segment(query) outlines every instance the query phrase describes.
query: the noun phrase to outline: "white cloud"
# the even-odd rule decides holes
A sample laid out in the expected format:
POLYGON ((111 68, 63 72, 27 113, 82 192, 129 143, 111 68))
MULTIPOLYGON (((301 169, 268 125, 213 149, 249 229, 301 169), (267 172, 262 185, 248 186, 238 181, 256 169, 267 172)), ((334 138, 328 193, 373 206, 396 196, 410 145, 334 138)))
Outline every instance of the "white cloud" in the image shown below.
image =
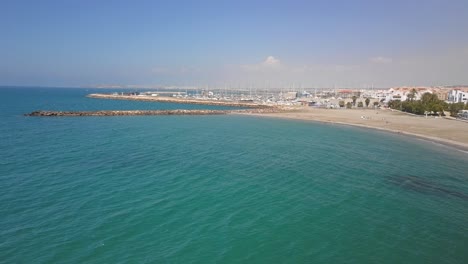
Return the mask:
POLYGON ((262 62, 262 65, 266 67, 277 67, 281 66, 280 60, 275 58, 276 57, 270 56, 269 56, 265 59, 266 60, 262 62))
POLYGON ((308 87, 363 87, 367 84, 373 84, 378 87, 388 87, 402 85, 429 85, 452 84, 468 84, 468 78, 466 74, 468 70, 468 48, 464 48, 422 56, 411 56, 390 58, 382 56, 370 57, 362 57, 354 61, 342 61, 336 60, 328 62, 310 61, 297 64, 292 61, 281 60, 274 56, 267 56, 255 63, 249 64, 228 64, 223 67, 216 65, 208 67, 191 67, 153 68, 153 77, 158 80, 187 80, 195 83, 214 84, 222 86, 231 86, 284 87, 294 83, 308 87))
POLYGON ((369 59, 369 60, 371 63, 380 64, 389 64, 393 62, 393 59, 391 58, 379 56, 380 57, 374 57, 369 59))
POLYGON ((263 72, 281 68, 282 66, 280 60, 276 58, 273 56, 268 56, 265 60, 260 63, 256 64, 254 64, 242 65, 241 68, 246 71, 253 72, 258 72, 262 71, 263 72))

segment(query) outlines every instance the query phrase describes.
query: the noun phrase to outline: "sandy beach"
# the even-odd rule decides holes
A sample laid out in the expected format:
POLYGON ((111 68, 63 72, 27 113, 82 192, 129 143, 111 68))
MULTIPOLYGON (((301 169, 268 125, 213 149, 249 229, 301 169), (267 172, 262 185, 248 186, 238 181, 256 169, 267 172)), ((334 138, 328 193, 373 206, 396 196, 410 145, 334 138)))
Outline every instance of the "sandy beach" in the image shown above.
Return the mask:
POLYGON ((340 124, 356 126, 381 130, 412 136, 451 146, 464 151, 468 151, 468 122, 465 122, 448 118, 439 118, 418 116, 387 109, 321 109, 304 107, 288 112, 253 114, 254 115, 270 117, 323 122, 340 124))

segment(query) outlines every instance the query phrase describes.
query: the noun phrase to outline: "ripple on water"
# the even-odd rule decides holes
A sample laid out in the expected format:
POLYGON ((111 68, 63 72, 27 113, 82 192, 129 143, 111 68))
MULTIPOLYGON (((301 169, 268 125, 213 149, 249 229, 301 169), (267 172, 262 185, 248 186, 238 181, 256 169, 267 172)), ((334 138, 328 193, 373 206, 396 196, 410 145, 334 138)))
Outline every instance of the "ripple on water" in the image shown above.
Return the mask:
MULTIPOLYGON (((464 263, 468 256, 465 249, 468 231, 466 202, 453 193, 468 194, 466 157, 407 138, 366 130, 300 122, 262 119, 242 116, 101 118, 67 119, 26 119, 15 113, 1 115, 8 127, 0 126, 0 143, 0 259, 8 263, 27 262, 78 262, 97 263, 128 262, 277 262, 300 263, 320 262, 395 263, 464 263), (387 182, 394 175, 412 175, 430 184, 429 193, 387 182)), ((41 109, 38 104, 28 100, 30 105, 16 106, 15 111, 30 112, 29 108, 41 109)), ((74 104, 77 109, 98 107, 85 100, 74 104)), ((66 94, 56 95, 66 101, 76 97, 66 94)))

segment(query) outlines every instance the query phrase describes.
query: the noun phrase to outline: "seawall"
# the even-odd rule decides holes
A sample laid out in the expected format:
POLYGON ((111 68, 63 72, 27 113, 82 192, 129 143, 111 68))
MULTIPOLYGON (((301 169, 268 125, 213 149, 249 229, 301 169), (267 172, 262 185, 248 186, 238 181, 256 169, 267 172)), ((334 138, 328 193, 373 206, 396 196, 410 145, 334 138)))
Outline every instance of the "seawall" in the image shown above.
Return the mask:
POLYGON ((170 103, 185 104, 209 105, 220 106, 236 107, 245 108, 273 108, 273 106, 266 105, 248 102, 236 101, 225 101, 209 100, 186 98, 179 98, 156 96, 154 97, 148 96, 122 95, 104 94, 90 94, 86 96, 90 98, 102 99, 125 100, 143 101, 160 102, 170 103))
POLYGON ((27 116, 45 116, 49 117, 58 116, 145 116, 168 115, 218 115, 227 114, 228 112, 224 110, 100 110, 98 111, 35 111, 24 115, 27 116))
POLYGON ((88 111, 46 111, 40 110, 25 114, 25 116, 34 116, 51 117, 68 116, 72 117, 87 116, 147 116, 170 115, 214 115, 237 114, 241 113, 248 114, 275 113, 282 111, 284 111, 278 108, 269 108, 267 109, 256 109, 234 110, 185 110, 181 109, 175 110, 110 110, 88 111))

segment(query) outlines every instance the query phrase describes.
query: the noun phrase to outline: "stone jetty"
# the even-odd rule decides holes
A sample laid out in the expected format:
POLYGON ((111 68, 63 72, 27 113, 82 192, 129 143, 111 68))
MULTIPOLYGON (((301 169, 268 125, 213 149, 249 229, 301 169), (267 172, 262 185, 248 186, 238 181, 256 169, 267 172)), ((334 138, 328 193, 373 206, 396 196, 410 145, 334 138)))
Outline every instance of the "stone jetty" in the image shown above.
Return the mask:
POLYGON ((219 115, 226 114, 230 111, 220 110, 100 110, 98 111, 35 111, 24 115, 29 116, 51 116, 49 117, 58 116, 144 116, 167 115, 219 115))
POLYGON ((69 117, 92 116, 147 116, 170 115, 214 115, 237 114, 248 114, 269 113, 273 113, 282 112, 283 110, 276 108, 270 108, 266 109, 253 109, 231 110, 185 110, 181 109, 175 110, 110 110, 88 111, 34 111, 25 115, 25 116, 48 117, 69 117))

